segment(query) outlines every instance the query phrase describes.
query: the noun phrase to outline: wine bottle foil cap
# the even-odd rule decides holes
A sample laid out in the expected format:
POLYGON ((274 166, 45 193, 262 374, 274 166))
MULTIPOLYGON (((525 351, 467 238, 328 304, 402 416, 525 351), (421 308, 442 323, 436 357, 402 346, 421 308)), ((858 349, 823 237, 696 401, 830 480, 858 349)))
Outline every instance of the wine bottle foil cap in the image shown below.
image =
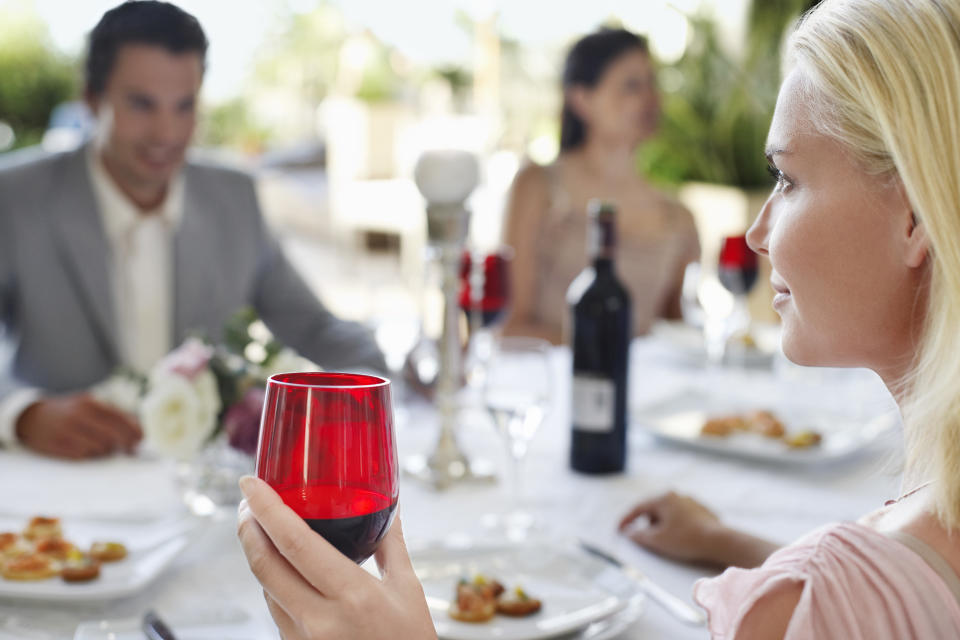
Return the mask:
POLYGON ((613 202, 597 198, 589 200, 587 209, 589 217, 593 219, 600 217, 614 217, 616 212, 616 207, 613 202))

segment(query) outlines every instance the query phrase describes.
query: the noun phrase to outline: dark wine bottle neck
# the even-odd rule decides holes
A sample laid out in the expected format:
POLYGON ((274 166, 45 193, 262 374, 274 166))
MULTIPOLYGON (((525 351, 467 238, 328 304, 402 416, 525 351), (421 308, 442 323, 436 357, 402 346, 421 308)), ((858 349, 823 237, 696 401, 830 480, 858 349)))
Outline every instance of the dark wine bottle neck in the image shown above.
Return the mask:
POLYGON ((597 275, 607 275, 613 271, 613 261, 612 257, 605 256, 599 255, 601 256, 595 256, 593 260, 593 266, 594 270, 597 275))
POLYGON ((609 217, 602 220, 594 220, 589 228, 588 243, 588 255, 590 260, 597 266, 601 262, 607 263, 607 268, 611 266, 614 256, 616 243, 615 230, 612 217, 609 217))

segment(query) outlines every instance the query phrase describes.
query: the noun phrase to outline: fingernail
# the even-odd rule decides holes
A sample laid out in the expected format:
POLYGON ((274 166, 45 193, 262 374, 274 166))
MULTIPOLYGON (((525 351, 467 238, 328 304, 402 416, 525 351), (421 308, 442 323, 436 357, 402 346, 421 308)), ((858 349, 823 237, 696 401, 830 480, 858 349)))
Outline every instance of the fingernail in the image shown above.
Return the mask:
POLYGON ((255 483, 254 481, 254 477, 250 475, 246 475, 241 477, 239 481, 239 487, 246 498, 249 494, 252 490, 255 483))

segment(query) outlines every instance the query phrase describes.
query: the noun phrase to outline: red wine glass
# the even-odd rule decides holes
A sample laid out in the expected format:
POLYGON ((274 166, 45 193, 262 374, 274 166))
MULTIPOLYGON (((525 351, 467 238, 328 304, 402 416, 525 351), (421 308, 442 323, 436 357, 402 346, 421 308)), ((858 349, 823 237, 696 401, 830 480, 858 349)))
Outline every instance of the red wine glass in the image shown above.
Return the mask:
POLYGON ((757 280, 758 270, 757 254, 750 249, 744 235, 723 237, 718 263, 718 278, 725 288, 736 296, 744 297, 751 291, 757 280))
POLYGON ((321 373, 289 373, 274 375, 268 381, 257 453, 257 475, 273 487, 287 505, 306 521, 309 526, 355 562, 361 563, 373 554, 391 524, 398 500, 398 467, 389 381, 376 376, 325 372, 321 373))
POLYGON ((494 252, 484 256, 472 256, 470 252, 464 252, 461 264, 461 286, 459 300, 460 307, 466 315, 469 339, 464 368, 468 383, 477 390, 483 387, 489 362, 494 351, 498 330, 508 316, 510 301, 510 263, 513 253, 512 247, 502 246, 494 252))
POLYGON ((475 264, 471 252, 465 252, 462 259, 460 272, 461 284, 459 302, 460 308, 471 317, 471 325, 476 324, 483 328, 490 329, 499 326, 506 318, 510 301, 510 278, 509 265, 513 251, 508 247, 502 247, 496 251, 480 258, 475 264), (473 315, 478 321, 474 322, 473 315))
POLYGON ((750 316, 747 304, 747 296, 756 283, 758 274, 758 255, 749 248, 745 235, 735 235, 722 238, 718 262, 717 276, 723 287, 733 295, 733 304, 722 317, 711 319, 704 327, 706 337, 708 361, 716 365, 721 364, 724 359, 727 343, 731 337, 739 332, 749 332, 750 316))

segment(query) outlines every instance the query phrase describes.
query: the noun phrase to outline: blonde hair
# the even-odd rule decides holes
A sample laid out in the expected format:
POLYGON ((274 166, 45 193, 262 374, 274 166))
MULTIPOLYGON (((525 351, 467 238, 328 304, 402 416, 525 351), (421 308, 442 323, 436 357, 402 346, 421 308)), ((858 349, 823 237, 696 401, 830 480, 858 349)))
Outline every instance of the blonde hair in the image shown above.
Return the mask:
POLYGON ((934 480, 936 515, 949 530, 960 525, 960 0, 826 0, 804 17, 788 43, 788 64, 796 65, 803 73, 813 100, 814 118, 820 131, 839 140, 870 173, 900 176, 917 219, 923 224, 932 247, 928 260, 930 286, 922 336, 908 379, 902 381, 900 402, 905 428, 907 474, 934 480))

